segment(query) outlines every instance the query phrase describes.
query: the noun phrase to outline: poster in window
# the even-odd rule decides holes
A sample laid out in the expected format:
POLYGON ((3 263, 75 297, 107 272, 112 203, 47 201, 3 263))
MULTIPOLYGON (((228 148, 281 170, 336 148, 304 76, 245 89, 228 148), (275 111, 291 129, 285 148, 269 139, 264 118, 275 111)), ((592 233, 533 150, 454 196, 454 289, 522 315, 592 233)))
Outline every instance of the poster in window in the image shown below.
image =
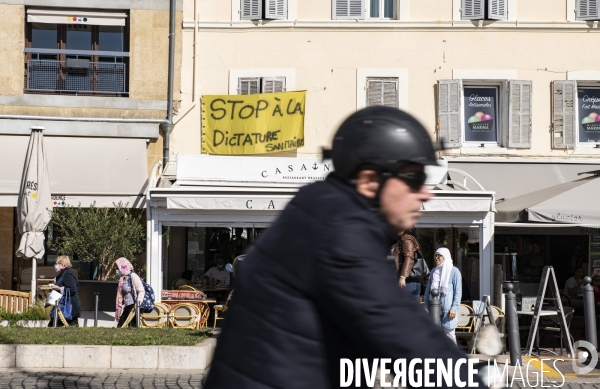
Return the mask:
POLYGON ((497 129, 497 117, 498 87, 464 87, 465 142, 498 142, 497 129))
POLYGON ((578 103, 579 125, 579 142, 600 142, 600 88, 580 88, 578 91, 578 103))

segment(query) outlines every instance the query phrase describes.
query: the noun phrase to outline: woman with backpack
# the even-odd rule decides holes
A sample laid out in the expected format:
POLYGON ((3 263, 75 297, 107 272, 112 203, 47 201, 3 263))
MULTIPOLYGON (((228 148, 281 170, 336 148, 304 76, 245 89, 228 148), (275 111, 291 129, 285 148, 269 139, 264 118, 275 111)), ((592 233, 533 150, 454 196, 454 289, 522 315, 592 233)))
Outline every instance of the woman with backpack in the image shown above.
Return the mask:
POLYGON ((401 288, 405 288, 416 301, 419 301, 421 289, 421 280, 429 274, 429 270, 424 260, 420 254, 419 247, 418 238, 415 227, 398 233, 399 239, 397 243, 393 246, 398 282, 401 288))
POLYGON ((133 310, 133 318, 129 321, 128 326, 137 327, 137 323, 135 315, 135 302, 143 303, 145 292, 143 283, 141 279, 137 274, 133 272, 133 267, 129 260, 123 257, 116 260, 116 264, 117 268, 116 273, 120 277, 117 292, 116 303, 115 320, 118 321, 118 327, 123 327, 133 310))

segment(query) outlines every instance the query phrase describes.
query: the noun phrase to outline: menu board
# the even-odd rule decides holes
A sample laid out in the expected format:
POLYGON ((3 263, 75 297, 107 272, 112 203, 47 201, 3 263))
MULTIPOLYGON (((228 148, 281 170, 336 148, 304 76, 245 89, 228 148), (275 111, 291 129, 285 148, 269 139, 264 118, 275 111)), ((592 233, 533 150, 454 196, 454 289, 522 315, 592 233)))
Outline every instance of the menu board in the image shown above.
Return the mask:
POLYGON ((590 255, 591 275, 596 274, 600 274, 600 235, 591 235, 590 244, 590 255))

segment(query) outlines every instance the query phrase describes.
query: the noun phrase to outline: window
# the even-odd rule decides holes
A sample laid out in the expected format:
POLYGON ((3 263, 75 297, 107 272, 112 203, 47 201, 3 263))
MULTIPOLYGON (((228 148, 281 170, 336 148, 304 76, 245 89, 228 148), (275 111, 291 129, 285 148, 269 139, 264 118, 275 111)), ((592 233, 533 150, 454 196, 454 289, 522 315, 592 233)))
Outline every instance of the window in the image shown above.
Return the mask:
POLYGON ((240 13, 242 21, 243 20, 272 19, 288 19, 287 0, 241 0, 241 6, 240 13))
POLYGON ((374 18, 395 19, 395 0, 369 0, 370 4, 369 9, 369 18, 374 18))
POLYGON ((398 108, 399 99, 398 90, 398 78, 367 78, 367 99, 366 106, 374 106, 379 105, 398 108))
POLYGON ((571 149, 582 146, 597 147, 600 143, 600 81, 581 81, 569 80, 567 81, 554 81, 552 86, 553 110, 553 147, 557 149, 571 149))
POLYGON ((27 8, 27 13, 25 53, 25 93, 80 95, 127 96, 127 70, 128 63, 127 14, 122 12, 95 12, 67 10, 27 8))
POLYGON ((444 140, 446 146, 455 148, 469 145, 478 146, 484 146, 488 144, 513 148, 531 148, 531 130, 532 90, 531 81, 507 80, 493 81, 441 80, 438 83, 438 121, 437 125, 439 138, 444 140))
POLYGON ((286 92, 285 80, 286 81, 285 77, 240 77, 238 80, 238 89, 237 87, 238 94, 250 94, 265 93, 286 92))
POLYGON ((600 6, 600 2, 597 0, 576 0, 576 20, 600 20, 600 12, 599 10, 600 6))
POLYGON ((485 19, 494 20, 507 20, 508 10, 507 4, 508 0, 461 0, 461 20, 481 20, 485 19))
POLYGON ((332 0, 332 18, 339 20, 349 19, 352 20, 360 19, 361 20, 366 18, 371 19, 397 19, 398 12, 397 7, 402 8, 406 0, 332 0))

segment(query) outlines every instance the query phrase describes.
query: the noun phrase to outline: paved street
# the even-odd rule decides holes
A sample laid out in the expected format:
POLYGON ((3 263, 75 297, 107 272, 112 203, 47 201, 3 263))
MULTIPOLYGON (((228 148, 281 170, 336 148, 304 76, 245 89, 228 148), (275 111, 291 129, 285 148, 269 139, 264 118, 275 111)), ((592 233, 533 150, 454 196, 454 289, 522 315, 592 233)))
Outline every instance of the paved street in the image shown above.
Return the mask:
MULTIPOLYGON (((0 389, 25 388, 29 389, 38 388, 50 388, 54 389, 65 388, 114 388, 119 389, 134 388, 138 389, 143 388, 161 389, 166 388, 202 388, 203 372, 192 374, 188 372, 160 371, 147 372, 141 371, 123 371, 105 370, 77 372, 59 372, 53 371, 31 372, 20 371, 16 369, 0 369, 0 389)), ((600 389, 600 380, 596 376, 589 383, 570 381, 561 386, 565 389, 600 389)), ((531 388, 520 384, 513 387, 518 388, 531 388)), ((553 386, 546 382, 544 387, 553 386)), ((376 384, 375 389, 381 388, 376 384)))

